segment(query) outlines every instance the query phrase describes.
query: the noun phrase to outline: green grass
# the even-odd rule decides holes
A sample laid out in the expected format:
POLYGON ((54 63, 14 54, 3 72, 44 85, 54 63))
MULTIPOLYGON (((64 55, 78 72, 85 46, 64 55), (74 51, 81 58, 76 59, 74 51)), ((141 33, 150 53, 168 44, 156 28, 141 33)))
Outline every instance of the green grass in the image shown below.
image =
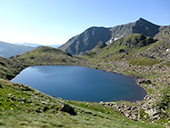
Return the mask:
POLYGON ((134 58, 129 56, 129 57, 126 58, 130 64, 139 66, 140 65, 148 66, 152 66, 156 64, 159 64, 160 61, 158 60, 145 57, 139 56, 134 58))
POLYGON ((0 78, 7 79, 12 79, 14 77, 22 70, 26 67, 26 65, 21 63, 20 62, 9 59, 4 58, 0 57, 0 78))
POLYGON ((21 84, 13 83, 9 81, 1 79, 0 84, 2 87, 0 90, 0 127, 9 127, 13 128, 20 127, 70 127, 74 128, 78 127, 99 128, 107 127, 128 128, 148 128, 153 127, 157 128, 161 126, 147 122, 141 122, 133 121, 120 115, 120 113, 112 108, 101 105, 97 103, 84 102, 72 101, 66 101, 55 98, 44 94, 28 86, 25 86, 21 84), (72 106, 77 114, 73 116, 67 113, 60 111, 62 102, 68 104, 72 106), (43 108, 48 107, 46 111, 43 108), (26 100, 23 104, 24 98, 26 100), (15 96, 12 98, 10 97, 15 96))

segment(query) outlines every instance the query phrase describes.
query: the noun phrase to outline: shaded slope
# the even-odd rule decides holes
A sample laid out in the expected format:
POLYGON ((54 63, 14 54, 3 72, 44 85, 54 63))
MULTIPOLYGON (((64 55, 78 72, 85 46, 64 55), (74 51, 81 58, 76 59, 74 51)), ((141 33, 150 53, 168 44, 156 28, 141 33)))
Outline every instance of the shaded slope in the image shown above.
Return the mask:
POLYGON ((22 70, 26 67, 26 66, 18 61, 13 60, 4 58, 2 57, 0 57, 0 78, 11 80, 13 78, 22 70))
POLYGON ((83 56, 90 58, 93 58, 98 51, 107 46, 106 44, 101 41, 90 51, 88 51, 83 54, 83 56))
POLYGON ((7 58, 8 58, 15 55, 24 53, 25 52, 35 49, 36 48, 28 46, 20 45, 16 45, 0 41, 0 56, 7 58))
POLYGON ((138 33, 144 35, 144 36, 148 36, 153 38, 155 35, 167 27, 165 26, 159 26, 152 23, 142 18, 140 18, 140 19, 133 23, 131 23, 123 25, 119 25, 115 27, 110 28, 110 30, 112 33, 112 39, 107 42, 107 44, 109 44, 113 42, 115 38, 116 39, 120 39, 121 37, 125 37, 129 36, 134 33, 138 33))
POLYGON ((159 60, 163 60, 170 61, 170 26, 167 27, 162 31, 155 35, 154 39, 158 41, 150 47, 144 51, 140 53, 140 55, 145 56, 152 58, 159 59, 159 60))
POLYGON ((135 22, 132 29, 133 29, 133 33, 139 33, 143 35, 148 36, 153 38, 155 35, 161 31, 166 28, 166 26, 162 26, 156 25, 144 19, 140 18, 137 22, 135 22))
POLYGON ((99 51, 98 50, 103 48, 108 45, 106 45, 106 44, 101 41, 91 50, 95 51, 93 50, 97 51, 95 50, 99 51))
POLYGON ((73 55, 83 54, 84 52, 89 51, 96 46, 99 41, 105 42, 109 39, 111 38, 111 34, 108 28, 100 27, 92 27, 86 30, 82 33, 72 38, 65 44, 59 47, 59 49, 61 49, 67 52, 68 52, 73 55))

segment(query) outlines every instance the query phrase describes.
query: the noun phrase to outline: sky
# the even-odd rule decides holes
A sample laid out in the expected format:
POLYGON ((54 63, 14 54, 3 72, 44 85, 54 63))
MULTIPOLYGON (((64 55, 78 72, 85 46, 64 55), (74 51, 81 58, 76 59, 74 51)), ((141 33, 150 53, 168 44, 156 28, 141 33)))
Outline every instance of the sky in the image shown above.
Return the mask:
POLYGON ((72 37, 81 33, 90 27, 94 26, 113 27, 117 25, 125 24, 137 21, 141 17, 155 24, 160 25, 170 25, 170 0, 139 0, 141 1, 133 0, 0 0, 0 41, 12 43, 25 43, 23 42, 45 45, 54 44, 58 44, 60 45, 65 43, 72 37))

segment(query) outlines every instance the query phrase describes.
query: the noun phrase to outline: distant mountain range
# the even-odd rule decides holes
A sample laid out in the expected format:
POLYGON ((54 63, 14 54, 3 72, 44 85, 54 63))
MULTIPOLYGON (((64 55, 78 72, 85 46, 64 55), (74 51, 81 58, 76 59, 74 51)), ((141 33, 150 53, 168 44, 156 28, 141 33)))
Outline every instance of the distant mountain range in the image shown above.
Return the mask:
MULTIPOLYGON (((42 46, 42 45, 31 43, 17 43, 13 44, 1 41, 0 42, 0 56, 7 58, 8 58, 15 55, 21 54, 28 51, 32 50, 38 47, 42 46)), ((48 46, 53 47, 56 48, 57 48, 61 45, 45 45, 48 46)))
POLYGON ((22 45, 17 45, 5 42, 0 41, 0 56, 7 58, 8 58, 14 55, 21 54, 28 51, 35 49, 35 47, 26 46, 22 45))
POLYGON ((43 45, 31 43, 27 43, 25 42, 23 43, 14 43, 17 45, 22 45, 34 47, 47 46, 57 48, 61 45, 58 44, 54 45, 55 44, 51 45, 43 45))
POLYGON ((42 45, 39 44, 29 43, 23 42, 25 43, 13 43, 17 45, 22 45, 34 47, 38 47, 42 45))
POLYGON ((113 27, 108 28, 102 27, 91 27, 86 30, 82 33, 73 37, 66 42, 66 43, 59 47, 59 49, 66 51, 73 55, 81 55, 88 51, 89 51, 95 47, 98 43, 100 41, 101 41, 108 45, 117 40, 123 37, 127 37, 134 33, 143 34, 141 35, 152 37, 152 38, 158 33, 166 28, 168 26, 162 26, 156 25, 142 18, 140 18, 140 19, 133 23, 129 23, 124 25, 120 25, 113 27))

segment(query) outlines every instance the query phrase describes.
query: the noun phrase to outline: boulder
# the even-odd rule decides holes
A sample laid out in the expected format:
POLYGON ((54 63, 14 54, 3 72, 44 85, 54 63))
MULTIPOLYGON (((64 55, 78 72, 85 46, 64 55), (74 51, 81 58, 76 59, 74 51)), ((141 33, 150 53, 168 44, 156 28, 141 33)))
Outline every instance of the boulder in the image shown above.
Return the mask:
POLYGON ((120 49, 119 52, 120 53, 122 53, 126 51, 124 49, 120 49))
POLYGON ((149 80, 143 80, 138 83, 140 84, 151 84, 153 83, 149 80))
POLYGON ((61 110, 61 111, 66 112, 72 115, 76 115, 75 110, 74 112, 74 108, 67 104, 63 104, 61 110))

